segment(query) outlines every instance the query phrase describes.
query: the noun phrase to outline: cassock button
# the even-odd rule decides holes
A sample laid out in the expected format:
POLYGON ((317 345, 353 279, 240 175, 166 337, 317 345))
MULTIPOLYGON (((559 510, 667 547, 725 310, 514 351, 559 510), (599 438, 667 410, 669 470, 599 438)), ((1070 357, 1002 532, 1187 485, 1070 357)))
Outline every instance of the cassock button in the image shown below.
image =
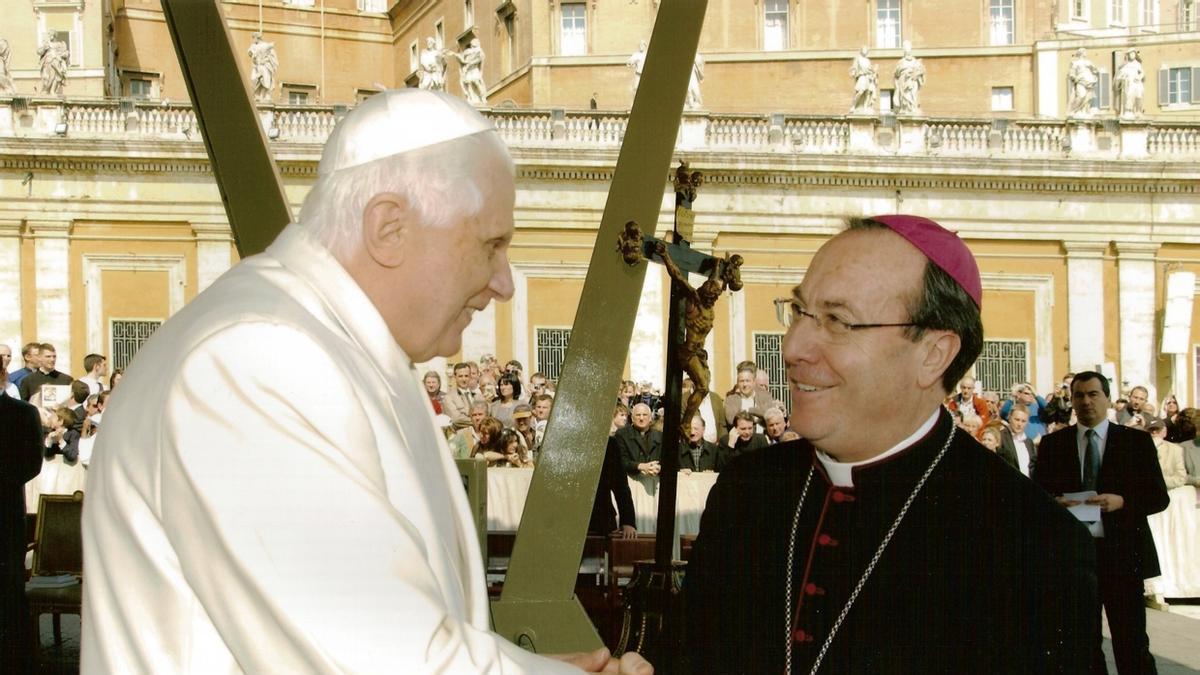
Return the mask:
POLYGON ((802 629, 795 629, 792 634, 794 641, 801 643, 813 641, 813 636, 802 629))
POLYGON ((815 584, 810 582, 805 585, 805 594, 810 596, 815 595, 824 595, 824 590, 815 584))
POLYGON ((837 503, 852 502, 856 499, 852 495, 836 489, 832 494, 832 500, 837 503))
POLYGON ((826 534, 823 533, 818 536, 818 544, 824 546, 828 546, 832 547, 838 544, 837 540, 826 534))

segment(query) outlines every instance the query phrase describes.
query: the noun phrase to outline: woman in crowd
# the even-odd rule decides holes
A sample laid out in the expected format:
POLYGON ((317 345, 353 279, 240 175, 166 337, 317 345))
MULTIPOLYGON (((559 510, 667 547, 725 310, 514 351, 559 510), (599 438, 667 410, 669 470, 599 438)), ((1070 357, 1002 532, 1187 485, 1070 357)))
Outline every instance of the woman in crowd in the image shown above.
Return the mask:
POLYGON ((517 432, 512 429, 504 429, 500 435, 500 444, 504 449, 503 453, 505 461, 500 466, 511 468, 534 468, 534 462, 529 458, 528 453, 517 432))
POLYGON ((1161 412, 1161 418, 1166 423, 1167 435, 1166 440, 1177 444, 1185 440, 1191 440, 1180 436, 1177 428, 1180 410, 1176 396, 1173 394, 1169 394, 1163 400, 1160 408, 1161 412))
POLYGON ((618 394, 618 405, 626 408, 626 414, 636 401, 637 395, 637 388, 635 383, 630 380, 623 380, 620 386, 618 394))
POLYGON ((1001 427, 997 424, 989 424, 980 431, 979 439, 982 445, 991 451, 996 452, 1001 444, 1001 427))
POLYGON ((424 389, 429 398, 435 414, 443 414, 442 403, 443 394, 441 390, 441 375, 434 371, 429 371, 424 374, 422 382, 424 389))
POLYGON ((503 466, 506 462, 501 441, 501 437, 504 430, 503 424, 494 417, 487 417, 479 424, 479 438, 471 453, 472 458, 481 459, 487 462, 489 466, 503 466))
POLYGON ((123 376, 123 369, 117 368, 111 372, 109 380, 109 384, 108 388, 111 392, 117 386, 117 384, 123 376))
POLYGON ((615 409, 609 435, 612 436, 620 429, 628 425, 629 407, 622 403, 618 403, 615 409))
POLYGON ((500 378, 497 384, 497 393, 491 404, 490 415, 498 419, 506 428, 515 426, 513 416, 514 409, 520 403, 521 391, 521 385, 518 376, 512 373, 505 373, 500 378))

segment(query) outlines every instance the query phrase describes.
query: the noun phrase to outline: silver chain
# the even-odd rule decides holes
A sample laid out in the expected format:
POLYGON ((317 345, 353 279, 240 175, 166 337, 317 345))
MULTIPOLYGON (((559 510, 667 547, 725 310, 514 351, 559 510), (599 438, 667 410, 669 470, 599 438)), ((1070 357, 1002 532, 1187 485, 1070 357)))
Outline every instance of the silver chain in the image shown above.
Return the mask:
MULTIPOLYGON (((899 526, 917 495, 949 448, 958 428, 953 426, 942 448, 914 487, 854 588, 829 632, 813 663, 810 675, 816 674, 835 636, 899 526)), ((787 563, 785 621, 786 634, 785 653, 785 675, 791 675, 793 638, 792 630, 794 554, 800 517, 814 470, 811 466, 794 514, 789 543, 787 563)))

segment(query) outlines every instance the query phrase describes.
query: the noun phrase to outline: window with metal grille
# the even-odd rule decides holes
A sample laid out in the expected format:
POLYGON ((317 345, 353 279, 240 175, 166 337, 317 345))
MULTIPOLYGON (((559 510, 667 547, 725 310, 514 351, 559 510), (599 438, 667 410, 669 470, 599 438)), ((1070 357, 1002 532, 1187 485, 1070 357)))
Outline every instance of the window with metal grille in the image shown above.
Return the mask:
POLYGON ((901 0, 877 0, 876 47, 883 48, 899 48, 901 44, 901 0))
POLYGON ((387 0, 358 0, 358 10, 363 12, 382 13, 386 13, 387 9, 387 0))
POLYGON ((560 378, 562 367, 570 340, 571 328, 535 328, 535 334, 536 348, 535 371, 543 374, 550 380, 556 381, 560 378))
POLYGON ((768 373, 770 380, 769 388, 772 398, 783 402, 790 412, 790 398, 787 385, 786 370, 782 354, 782 341, 785 333, 754 333, 754 356, 756 367, 768 373))
POLYGON ((1028 342, 1021 340, 985 340, 982 352, 975 365, 976 380, 982 384, 983 391, 1008 392, 1014 383, 1028 381, 1028 342))
POLYGON ((587 53, 586 5, 582 3, 563 3, 561 7, 561 13, 560 54, 565 55, 583 55, 587 53))
POLYGON ((162 323, 162 320, 128 319, 111 319, 110 324, 111 341, 112 345, 110 363, 111 368, 125 369, 143 343, 147 341, 162 323))
POLYGON ((763 47, 765 51, 775 51, 788 49, 788 26, 789 0, 764 0, 764 42, 763 47))
POLYGON ((990 0, 990 36, 992 45, 1010 45, 1014 43, 1014 31, 1015 17, 1014 0, 990 0))

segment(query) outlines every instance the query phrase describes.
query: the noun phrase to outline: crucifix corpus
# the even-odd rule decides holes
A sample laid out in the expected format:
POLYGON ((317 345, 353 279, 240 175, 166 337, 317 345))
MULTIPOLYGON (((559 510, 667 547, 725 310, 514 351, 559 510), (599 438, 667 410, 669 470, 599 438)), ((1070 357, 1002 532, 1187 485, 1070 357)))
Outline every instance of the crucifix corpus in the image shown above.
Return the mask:
POLYGON ((628 222, 616 245, 626 265, 635 266, 648 259, 663 265, 672 280, 669 304, 665 390, 666 409, 664 421, 654 560, 639 561, 626 591, 621 638, 614 652, 636 651, 650 658, 652 663, 665 663, 680 647, 682 619, 681 582, 684 563, 674 559, 676 498, 679 464, 679 448, 709 391, 711 376, 705 342, 713 327, 715 303, 726 289, 736 292, 742 289, 740 274, 743 257, 730 253, 719 259, 690 248, 694 222, 692 206, 703 177, 699 171, 690 171, 687 162, 681 161, 673 179, 676 209, 672 243, 644 235, 636 223, 628 222), (682 374, 689 376, 694 388, 686 403, 682 399, 682 374), (687 273, 707 276, 707 280, 693 288, 688 281, 687 273))

